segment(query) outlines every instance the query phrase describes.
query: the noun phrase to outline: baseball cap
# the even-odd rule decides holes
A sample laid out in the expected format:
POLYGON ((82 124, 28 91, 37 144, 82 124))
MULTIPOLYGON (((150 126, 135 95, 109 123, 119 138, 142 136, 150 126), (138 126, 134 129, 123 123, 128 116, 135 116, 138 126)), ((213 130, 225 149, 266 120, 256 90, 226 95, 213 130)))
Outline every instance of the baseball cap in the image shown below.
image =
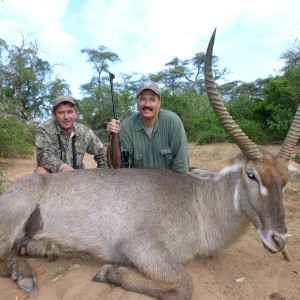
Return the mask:
POLYGON ((59 96, 55 98, 53 104, 53 109, 58 105, 63 102, 68 102, 74 105, 75 107, 75 103, 73 98, 68 96, 59 96))
POLYGON ((137 97, 142 91, 147 90, 151 90, 157 94, 158 95, 162 94, 161 93, 160 87, 159 87, 157 83, 150 81, 145 81, 147 82, 143 82, 138 88, 137 97))

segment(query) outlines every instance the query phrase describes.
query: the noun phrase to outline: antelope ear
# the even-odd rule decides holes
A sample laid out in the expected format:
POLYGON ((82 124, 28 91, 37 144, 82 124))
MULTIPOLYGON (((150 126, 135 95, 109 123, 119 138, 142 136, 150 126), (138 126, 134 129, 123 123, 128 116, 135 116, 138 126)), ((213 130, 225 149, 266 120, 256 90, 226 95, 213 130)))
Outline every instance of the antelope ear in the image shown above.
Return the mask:
POLYGON ((300 174, 300 165, 292 164, 290 163, 288 167, 289 173, 289 174, 291 177, 296 176, 300 174))

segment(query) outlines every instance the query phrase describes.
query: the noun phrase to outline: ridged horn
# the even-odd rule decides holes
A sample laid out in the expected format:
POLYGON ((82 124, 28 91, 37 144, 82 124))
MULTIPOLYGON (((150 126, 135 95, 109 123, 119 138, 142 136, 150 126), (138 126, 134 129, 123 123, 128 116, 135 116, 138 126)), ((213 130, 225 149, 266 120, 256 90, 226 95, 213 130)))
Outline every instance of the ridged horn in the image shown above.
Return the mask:
POLYGON ((278 155, 287 160, 289 160, 298 140, 299 140, 300 132, 300 105, 299 105, 294 118, 284 142, 278 154, 278 155))
POLYGON ((259 149, 250 139, 239 127, 230 115, 226 109, 222 101, 219 96, 214 80, 212 70, 212 54, 216 31, 215 29, 208 45, 205 58, 205 84, 208 97, 211 104, 220 122, 224 128, 228 133, 233 140, 238 146, 247 158, 251 160, 257 160, 262 158, 262 154, 259 149))

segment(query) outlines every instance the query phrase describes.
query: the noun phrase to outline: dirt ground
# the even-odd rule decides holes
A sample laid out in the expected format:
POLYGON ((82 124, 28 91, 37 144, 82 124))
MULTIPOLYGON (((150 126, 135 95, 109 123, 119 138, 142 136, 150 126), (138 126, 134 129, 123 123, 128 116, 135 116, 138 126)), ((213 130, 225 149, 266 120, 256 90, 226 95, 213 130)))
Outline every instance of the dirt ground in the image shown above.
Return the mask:
MULTIPOLYGON (((281 254, 271 254, 263 248, 254 227, 250 225, 245 235, 228 248, 208 258, 195 260, 189 263, 186 267, 193 279, 194 287, 193 300, 244 300, 248 299, 299 300, 300 296, 300 177, 291 179, 286 188, 284 203, 286 210, 286 220, 290 235, 287 249, 292 260, 288 263, 281 254)), ((99 265, 75 259, 71 260, 61 259, 49 262, 45 259, 29 259, 30 263, 37 269, 38 279, 38 291, 31 296, 18 288, 17 284, 6 278, 0 278, 0 299, 11 300, 28 299, 51 300, 62 299, 66 300, 91 299, 145 300, 152 298, 103 283, 96 283, 91 280, 93 276, 99 269, 99 265)), ((198 146, 190 144, 190 165, 213 170, 220 170, 226 163, 226 159, 239 149, 233 144, 223 144, 198 146)), ((5 168, 9 185, 20 177, 32 172, 35 166, 35 159, 0 159, 0 165, 5 168)), ((92 169, 95 165, 90 156, 86 156, 86 166, 92 169)), ((269 146, 268 148, 275 153, 279 150, 279 146, 269 146)), ((12 251, 11 256, 16 255, 12 251)))

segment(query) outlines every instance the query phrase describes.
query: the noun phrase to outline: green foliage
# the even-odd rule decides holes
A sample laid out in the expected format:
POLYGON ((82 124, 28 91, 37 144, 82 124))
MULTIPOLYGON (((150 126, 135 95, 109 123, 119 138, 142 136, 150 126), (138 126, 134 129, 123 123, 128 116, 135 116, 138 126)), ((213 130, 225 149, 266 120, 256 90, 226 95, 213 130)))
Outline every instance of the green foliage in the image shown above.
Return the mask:
MULTIPOLYGON (((37 42, 28 43, 23 39, 19 46, 9 46, 0 37, 0 157, 27 156, 32 154, 34 141, 35 127, 27 125, 49 117, 51 113, 51 100, 58 95, 70 95, 69 85, 62 79, 57 78, 53 79, 53 66, 40 58, 37 42)), ((136 111, 135 97, 138 84, 142 81, 150 79, 159 83, 162 88, 162 108, 170 110, 178 114, 182 121, 187 134, 188 140, 202 144, 229 141, 229 137, 220 124, 207 98, 204 80, 204 70, 205 52, 198 52, 193 58, 183 60, 176 57, 165 64, 165 69, 153 74, 122 74, 121 78, 116 78, 114 84, 114 93, 118 119, 123 120, 136 111)), ((218 86, 218 80, 226 75, 227 70, 218 68, 218 57, 213 57, 213 70, 220 95, 225 101, 225 105, 234 119, 248 136, 257 143, 263 143, 274 140, 284 140, 300 101, 300 87, 299 40, 297 40, 294 48, 286 52, 282 57, 286 62, 281 76, 258 79, 253 82, 247 83, 240 81, 229 82, 218 86)), ((85 48, 80 52, 87 56, 87 61, 92 67, 95 73, 88 83, 82 84, 81 88, 82 98, 75 100, 79 110, 78 121, 90 127, 104 143, 108 141, 108 135, 106 131, 107 122, 113 117, 111 97, 108 73, 112 65, 121 61, 117 54, 104 46, 100 46, 95 49, 85 48)))
POLYGON ((272 113, 268 119, 267 121, 269 126, 270 132, 270 138, 273 140, 284 140, 290 127, 292 121, 294 116, 294 112, 290 107, 284 108, 279 107, 281 106, 277 106, 272 108, 272 113))
POLYGON ((300 66, 300 39, 296 38, 293 43, 288 50, 287 50, 281 55, 281 59, 285 60, 284 61, 284 65, 283 70, 285 71, 288 69, 293 68, 296 66, 300 66))
POLYGON ((195 126, 194 134, 194 138, 193 138, 197 143, 198 144, 207 144, 214 143, 225 142, 229 140, 229 136, 228 135, 220 124, 214 112, 211 110, 205 114, 201 115, 198 116, 195 126))
POLYGON ((247 119, 251 120, 256 117, 255 116, 256 101, 248 94, 242 94, 235 98, 234 98, 226 103, 225 105, 230 113, 233 119, 236 120, 240 120, 247 119))
POLYGON ((167 90, 162 92, 161 101, 161 108, 169 110, 175 112, 181 119, 185 127, 185 131, 190 131, 193 126, 193 119, 199 114, 200 110, 201 96, 200 96, 193 92, 189 92, 174 94, 167 90))
POLYGON ((298 150, 297 152, 293 159, 295 162, 299 164, 300 162, 300 155, 298 150))
POLYGON ((69 88, 64 80, 56 79, 52 80, 53 72, 53 68, 48 61, 45 61, 40 58, 40 52, 38 46, 35 42, 28 42, 23 38, 20 46, 9 46, 5 43, 0 43, 0 104, 4 104, 1 109, 6 115, 13 115, 23 120, 32 122, 39 118, 43 118, 48 112, 50 101, 56 96, 60 94, 70 94, 69 88))
POLYGON ((267 135, 265 133, 262 129, 260 123, 256 121, 252 120, 238 120, 235 122, 237 122, 239 126, 248 137, 254 142, 258 144, 262 144, 270 141, 270 137, 267 135))
MULTIPOLYGON (((83 54, 87 54, 89 56, 88 57, 87 61, 92 64, 93 68, 96 72, 99 80, 101 77, 101 73, 105 72, 109 72, 109 63, 116 63, 121 61, 118 55, 115 53, 111 51, 106 47, 102 45, 101 45, 96 49, 85 48, 81 50, 82 55, 83 54)), ((100 84, 100 79, 99 82, 100 84)))
POLYGON ((80 115, 82 119, 79 121, 92 129, 97 136, 99 137, 102 142, 108 142, 108 135, 106 131, 107 122, 112 118, 112 113, 111 102, 109 102, 109 99, 95 99, 91 97, 83 99, 80 103, 80 115))
POLYGON ((5 190, 6 174, 4 169, 0 167, 0 196, 5 190))
MULTIPOLYGON (((287 69, 284 75, 286 79, 290 82, 291 86, 292 94, 295 99, 296 103, 299 103, 300 101, 300 63, 287 69)), ((299 56, 300 58, 300 53, 299 56)))
POLYGON ((31 157, 34 153, 34 148, 33 144, 34 136, 34 131, 35 133, 34 127, 32 127, 14 117, 6 117, 0 116, 0 157, 6 157, 4 158, 13 157, 31 157))
POLYGON ((56 271, 51 272, 50 276, 53 280, 54 279, 58 276, 61 275, 63 275, 64 278, 71 270, 76 269, 82 267, 79 265, 69 263, 62 267, 63 266, 61 266, 55 270, 56 271))
POLYGON ((202 124, 199 123, 199 116, 204 116, 208 113, 214 114, 213 113, 211 106, 208 100, 207 96, 200 95, 195 92, 190 92, 190 91, 173 94, 167 90, 162 92, 162 102, 161 107, 168 110, 175 112, 181 119, 183 123, 189 141, 196 141, 198 137, 199 133, 203 131, 202 124))
MULTIPOLYGON (((86 95, 83 100, 79 102, 80 122, 91 128, 100 139, 103 143, 108 142, 108 138, 109 136, 106 130, 107 124, 113 117, 113 111, 112 98, 110 88, 111 87, 103 82, 100 88, 96 81, 92 80, 90 83, 80 86, 86 95)), ((135 99, 126 91, 121 91, 119 92, 115 91, 114 93, 115 107, 117 112, 117 116, 119 120, 123 120, 131 115, 133 111, 135 103, 135 99)))
MULTIPOLYGON (((266 98, 263 102, 263 106, 260 106, 260 112, 265 111, 265 119, 261 120, 263 124, 262 127, 268 128, 270 136, 272 140, 283 140, 287 133, 296 111, 298 106, 300 102, 300 97, 295 86, 300 85, 292 80, 285 75, 271 79, 269 84, 265 90, 266 94, 266 98)), ((299 75, 300 73, 300 67, 299 69, 299 75)))
POLYGON ((263 129, 256 113, 256 111, 259 100, 252 98, 251 94, 243 93, 238 96, 238 97, 231 100, 226 103, 226 106, 229 112, 232 117, 243 131, 250 139, 256 143, 261 144, 270 141, 270 136, 266 134, 266 133, 263 129))
MULTIPOLYGON (((171 110, 178 114, 183 122, 187 135, 189 141, 195 141, 199 144, 227 142, 231 139, 220 124, 206 96, 201 96, 194 93, 181 93, 180 97, 176 95, 167 92, 163 92, 162 107, 171 110)), ((248 94, 241 94, 235 99, 225 104, 233 117, 239 125, 242 130, 254 141, 257 143, 263 143, 268 141, 268 137, 262 129, 258 121, 254 120, 256 103, 248 94)))
POLYGON ((229 139, 228 135, 224 130, 224 129, 219 126, 212 126, 206 131, 202 133, 197 141, 197 144, 203 145, 206 144, 211 144, 216 143, 227 142, 229 139))

